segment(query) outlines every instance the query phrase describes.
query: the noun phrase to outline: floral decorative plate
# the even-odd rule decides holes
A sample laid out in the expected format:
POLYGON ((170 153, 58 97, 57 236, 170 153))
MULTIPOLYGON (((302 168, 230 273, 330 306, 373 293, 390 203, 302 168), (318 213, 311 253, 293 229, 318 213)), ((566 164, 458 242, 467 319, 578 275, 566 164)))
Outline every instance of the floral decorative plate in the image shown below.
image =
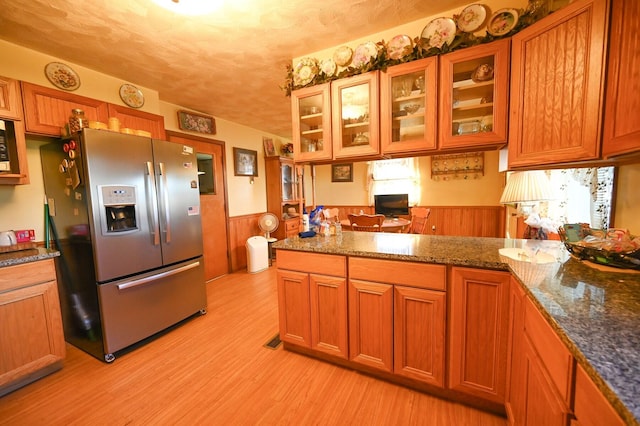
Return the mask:
POLYGON ((51 62, 45 66, 45 74, 48 80, 55 86, 61 89, 69 91, 74 91, 80 87, 80 80, 76 72, 67 65, 59 62, 51 62))
POLYGON ((337 69, 337 66, 334 60, 330 58, 321 61, 320 66, 321 71, 326 75, 330 77, 334 75, 337 69))
POLYGON ((453 42, 456 32, 456 24, 454 20, 450 18, 440 17, 442 18, 437 18, 428 23, 423 30, 421 36, 424 39, 428 39, 428 45, 431 47, 441 48, 445 43, 449 45, 453 42))
POLYGON ((386 49, 388 55, 390 59, 400 59, 412 53, 413 43, 410 37, 406 35, 397 35, 390 40, 387 45, 386 49))
POLYGON ((504 8, 499 10, 492 15, 487 25, 487 32, 494 36, 501 36, 507 34, 515 27, 518 22, 519 17, 517 9, 504 8))
POLYGON ((136 86, 129 84, 123 84, 120 88, 119 93, 120 97, 124 103, 130 107, 135 108, 141 108, 144 104, 144 96, 142 92, 136 86))
POLYGON ((303 86, 311 82, 315 77, 318 73, 318 64, 316 59, 307 57, 301 59, 297 64, 294 69, 293 74, 294 84, 296 85, 303 86))
POLYGON ((345 67, 350 64, 352 59, 353 51, 350 47, 346 46, 340 46, 334 53, 333 58, 335 62, 338 66, 345 67))
POLYGON ((378 52, 376 44, 370 41, 359 45, 356 49, 353 55, 353 67, 359 68, 369 63, 373 59, 377 57, 378 52))
POLYGON ((487 17, 487 11, 483 4, 473 4, 464 8, 457 19, 457 25, 460 30, 466 32, 473 32, 481 28, 487 17))

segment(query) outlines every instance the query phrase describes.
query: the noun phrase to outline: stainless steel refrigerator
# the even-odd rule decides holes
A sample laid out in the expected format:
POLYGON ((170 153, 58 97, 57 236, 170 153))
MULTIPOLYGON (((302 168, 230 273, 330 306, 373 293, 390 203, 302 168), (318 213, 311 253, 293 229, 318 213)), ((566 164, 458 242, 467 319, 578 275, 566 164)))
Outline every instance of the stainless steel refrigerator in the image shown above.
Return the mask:
POLYGON ((139 136, 122 134, 103 130, 85 129, 70 139, 52 142, 41 147, 43 174, 50 221, 50 233, 62 255, 57 260, 58 285, 61 301, 66 341, 107 362, 114 361, 117 352, 131 349, 157 333, 165 331, 192 315, 206 313, 206 301, 196 153, 188 146, 139 136))

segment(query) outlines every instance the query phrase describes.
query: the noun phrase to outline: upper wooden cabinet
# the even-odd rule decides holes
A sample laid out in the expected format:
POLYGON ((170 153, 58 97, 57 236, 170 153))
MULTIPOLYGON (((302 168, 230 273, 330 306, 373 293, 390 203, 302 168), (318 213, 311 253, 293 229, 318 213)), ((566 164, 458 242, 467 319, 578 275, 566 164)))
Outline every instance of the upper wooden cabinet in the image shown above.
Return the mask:
POLYGON ((61 137, 61 129, 68 121, 72 109, 82 109, 87 119, 107 123, 109 116, 107 102, 93 99, 70 93, 25 82, 22 82, 23 100, 24 107, 26 132, 30 133, 57 137, 61 137))
MULTIPOLYGON (((600 138, 602 127, 603 79, 608 17, 608 0, 578 0, 546 17, 512 37, 512 58, 509 151, 509 168, 528 167, 598 159, 600 155, 600 138)), ((628 114, 633 114, 634 110, 629 109, 628 114)), ((624 37, 633 37, 629 33, 624 37)), ((615 30, 622 32, 622 27, 615 30)))
POLYGON ((115 117, 119 119, 121 128, 130 128, 136 130, 148 131, 151 135, 152 138, 165 140, 164 116, 162 116, 113 104, 108 104, 108 117, 115 117))
POLYGON ((456 51, 440 57, 439 91, 440 95, 439 126, 439 140, 441 149, 449 149, 480 148, 504 145, 507 141, 507 120, 509 85, 509 39, 503 39, 498 41, 456 51))
POLYGON ((437 149, 437 131, 436 127, 437 107, 437 56, 394 66, 381 73, 380 82, 380 132, 381 150, 383 154, 410 153, 437 149))
POLYGON ((363 74, 338 80, 331 83, 333 152, 333 159, 357 158, 379 156, 380 152, 380 144, 379 133, 380 129, 379 114, 379 74, 377 70, 363 74))
POLYGON ((28 184, 29 180, 27 154, 21 97, 20 83, 16 80, 0 76, 0 119, 2 122, 0 128, 0 135, 4 140, 0 148, 7 151, 3 153, 2 159, 4 162, 8 156, 9 166, 9 170, 4 170, 0 171, 0 185, 8 184, 6 185, 28 184))
POLYGON ((22 82, 23 99, 26 128, 27 133, 58 137, 61 135, 61 129, 68 121, 72 109, 78 108, 83 110, 88 120, 97 121, 107 123, 109 117, 118 117, 122 128, 129 128, 137 130, 144 130, 150 132, 153 138, 165 139, 164 122, 163 116, 153 114, 117 105, 67 92, 41 86, 26 82, 22 82))
POLYGON ((22 120, 23 117, 21 105, 21 99, 19 81, 0 76, 0 119, 4 118, 12 120, 22 120))
POLYGON ((612 0, 611 14, 612 12, 607 79, 603 142, 602 152, 604 158, 640 151, 640 122, 637 118, 640 113, 640 79, 638 74, 640 67, 640 56, 638 52, 638 35, 640 31, 640 2, 636 0, 612 0))
POLYGON ((330 83, 301 89, 292 92, 291 96, 292 108, 292 127, 295 161, 302 162, 324 160, 332 160, 331 129, 331 104, 330 83))

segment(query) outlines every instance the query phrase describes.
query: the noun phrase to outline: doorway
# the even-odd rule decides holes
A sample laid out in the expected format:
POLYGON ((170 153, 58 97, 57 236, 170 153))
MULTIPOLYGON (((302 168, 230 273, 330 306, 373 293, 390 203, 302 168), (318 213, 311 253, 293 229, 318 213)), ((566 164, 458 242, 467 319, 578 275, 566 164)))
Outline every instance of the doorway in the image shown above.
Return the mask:
POLYGON ((225 142, 171 131, 166 131, 167 138, 170 142, 179 143, 191 146, 196 150, 201 180, 200 209, 202 222, 205 275, 206 281, 228 274, 230 270, 230 252, 228 230, 228 213, 225 153, 225 142))

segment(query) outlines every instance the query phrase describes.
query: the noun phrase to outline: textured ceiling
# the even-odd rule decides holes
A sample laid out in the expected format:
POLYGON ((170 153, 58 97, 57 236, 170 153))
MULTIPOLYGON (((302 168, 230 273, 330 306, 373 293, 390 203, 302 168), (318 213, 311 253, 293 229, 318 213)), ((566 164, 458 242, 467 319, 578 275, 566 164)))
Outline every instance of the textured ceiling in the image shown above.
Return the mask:
POLYGON ((166 11, 149 0, 0 0, 0 38, 158 91, 160 99, 287 138, 291 137, 290 101, 279 87, 284 83, 286 66, 293 58, 334 46, 469 3, 463 0, 227 0, 217 12, 202 17, 185 17, 166 11))

